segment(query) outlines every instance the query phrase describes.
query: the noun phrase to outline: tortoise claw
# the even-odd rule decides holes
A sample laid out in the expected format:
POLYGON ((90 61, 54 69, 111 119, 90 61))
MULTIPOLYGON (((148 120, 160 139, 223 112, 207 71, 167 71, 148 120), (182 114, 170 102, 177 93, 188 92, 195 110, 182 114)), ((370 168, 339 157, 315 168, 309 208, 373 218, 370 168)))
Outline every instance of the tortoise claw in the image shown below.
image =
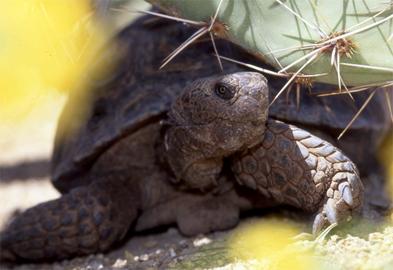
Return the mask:
POLYGON ((349 221, 354 213, 358 212, 361 208, 363 195, 363 186, 360 179, 355 171, 353 172, 338 172, 332 181, 323 206, 315 218, 313 226, 313 234, 315 235, 319 233, 322 229, 328 225, 336 223, 339 224, 345 221, 349 221))
POLYGON ((335 202, 333 199, 329 198, 326 203, 324 207, 325 213, 327 219, 330 224, 337 223, 338 223, 338 214, 339 214, 337 210, 335 202))
POLYGON ((322 230, 322 229, 328 225, 327 218, 322 213, 318 213, 315 218, 313 223, 312 232, 314 236, 318 235, 322 230))
POLYGON ((354 204, 352 192, 350 187, 349 183, 345 182, 339 184, 338 189, 343 199, 348 205, 352 206, 354 204))

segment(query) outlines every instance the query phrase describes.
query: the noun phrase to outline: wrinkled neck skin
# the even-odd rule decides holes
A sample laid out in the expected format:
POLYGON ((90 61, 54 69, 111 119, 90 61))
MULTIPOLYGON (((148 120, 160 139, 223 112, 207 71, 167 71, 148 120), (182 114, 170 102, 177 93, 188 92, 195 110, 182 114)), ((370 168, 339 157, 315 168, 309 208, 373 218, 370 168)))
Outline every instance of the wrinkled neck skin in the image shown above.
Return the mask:
POLYGON ((171 124, 165 134, 165 144, 166 158, 176 178, 175 181, 183 183, 186 188, 199 190, 203 191, 208 190, 216 186, 223 166, 223 159, 233 154, 238 151, 242 151, 255 145, 262 141, 265 129, 264 125, 252 123, 233 123, 226 121, 214 121, 208 124, 202 125, 186 125, 186 121, 179 115, 171 114, 171 124))

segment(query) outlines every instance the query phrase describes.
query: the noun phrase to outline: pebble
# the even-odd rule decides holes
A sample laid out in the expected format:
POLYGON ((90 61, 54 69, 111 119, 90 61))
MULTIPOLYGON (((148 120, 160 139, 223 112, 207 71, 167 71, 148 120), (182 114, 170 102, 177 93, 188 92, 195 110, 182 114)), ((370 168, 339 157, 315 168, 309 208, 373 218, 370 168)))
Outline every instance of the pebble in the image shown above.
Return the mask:
POLYGON ((170 248, 169 251, 169 253, 171 257, 172 258, 176 257, 177 254, 176 253, 174 249, 172 248, 170 248))
POLYGON ((205 237, 197 239, 196 238, 193 242, 193 245, 196 247, 198 247, 209 244, 213 241, 209 238, 205 237))
POLYGON ((103 264, 95 262, 91 262, 86 268, 86 270, 100 270, 104 268, 103 264))
POLYGON ((114 268, 122 268, 126 266, 127 264, 127 260, 119 259, 118 258, 112 266, 114 268))
POLYGON ((148 254, 144 254, 140 256, 139 257, 139 261, 145 261, 149 260, 149 255, 148 254))

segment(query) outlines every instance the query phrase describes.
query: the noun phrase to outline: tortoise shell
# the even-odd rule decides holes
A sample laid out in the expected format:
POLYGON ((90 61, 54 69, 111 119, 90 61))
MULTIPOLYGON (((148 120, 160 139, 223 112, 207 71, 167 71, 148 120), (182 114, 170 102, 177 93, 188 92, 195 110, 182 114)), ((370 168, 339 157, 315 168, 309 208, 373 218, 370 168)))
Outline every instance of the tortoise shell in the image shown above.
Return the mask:
MULTIPOLYGON (((210 76, 221 72, 216 62, 210 40, 198 41, 182 52, 164 69, 159 69, 162 59, 188 38, 195 30, 177 23, 142 17, 120 32, 116 37, 117 45, 122 54, 116 69, 105 79, 94 79, 89 95, 91 99, 85 106, 85 110, 75 110, 77 96, 71 96, 66 104, 59 121, 52 161, 52 179, 55 187, 64 192, 76 186, 88 184, 89 180, 85 175, 98 157, 120 139, 134 132, 147 124, 164 119, 171 104, 187 83, 199 78, 210 76)), ((320 98, 314 94, 333 88, 327 85, 315 84, 310 96, 307 91, 301 91, 301 107, 297 109, 295 96, 291 94, 288 99, 280 98, 270 107, 270 116, 284 121, 331 131, 336 134, 347 125, 367 97, 367 93, 357 94, 354 102, 348 97, 339 96, 320 98)), ((352 126, 352 130, 367 130, 368 146, 379 141, 384 135, 389 126, 388 112, 383 97, 378 93, 352 126)), ((239 48, 224 41, 216 41, 220 54, 249 62, 255 61, 253 57, 239 48)), ((272 77, 268 77, 272 98, 286 81, 272 77)), ((231 63, 224 62, 224 72, 229 73, 246 69, 231 63)), ((259 62, 255 62, 260 66, 265 66, 259 62)))

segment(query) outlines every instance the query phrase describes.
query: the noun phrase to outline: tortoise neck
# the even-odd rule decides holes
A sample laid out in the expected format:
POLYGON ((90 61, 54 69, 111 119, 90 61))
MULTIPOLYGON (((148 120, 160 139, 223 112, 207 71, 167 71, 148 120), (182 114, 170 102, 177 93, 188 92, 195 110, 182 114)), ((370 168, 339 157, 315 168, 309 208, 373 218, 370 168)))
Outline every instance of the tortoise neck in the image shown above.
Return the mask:
POLYGON ((165 152, 166 160, 168 163, 175 176, 175 182, 183 182, 188 188, 205 190, 215 186, 221 170, 222 164, 222 160, 224 156, 223 149, 216 145, 211 144, 195 135, 195 133, 200 133, 198 127, 194 128, 178 126, 170 126, 165 133, 165 152))

